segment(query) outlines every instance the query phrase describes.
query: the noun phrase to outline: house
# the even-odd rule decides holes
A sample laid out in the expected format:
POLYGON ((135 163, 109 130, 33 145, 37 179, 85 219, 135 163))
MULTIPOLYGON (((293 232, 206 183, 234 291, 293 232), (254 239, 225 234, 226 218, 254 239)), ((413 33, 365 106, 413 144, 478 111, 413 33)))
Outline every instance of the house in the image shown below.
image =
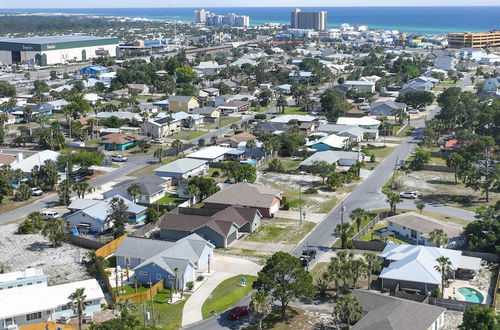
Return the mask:
POLYGON ((86 307, 82 317, 91 321, 94 313, 102 310, 102 304, 106 304, 104 294, 98 282, 94 279, 80 281, 51 286, 44 282, 3 291, 0 297, 0 329, 18 329, 24 326, 31 326, 31 328, 43 329, 46 327, 40 323, 49 322, 53 322, 66 323, 65 320, 77 316, 72 308, 68 308, 70 301, 69 296, 77 290, 83 287, 84 291, 86 307))
POLYGON ((152 284, 164 280, 167 287, 186 288, 186 283, 196 281, 197 275, 207 271, 210 263, 213 259, 214 249, 214 245, 208 242, 197 234, 192 234, 173 242, 133 237, 126 237, 121 243, 115 252, 117 265, 124 269, 131 268, 134 272, 135 278, 144 285, 148 284, 151 279, 152 284), (173 283, 176 276, 180 281, 176 284, 173 283))
POLYGON ((234 149, 231 148, 223 147, 219 146, 209 146, 200 149, 190 154, 186 155, 187 158, 194 159, 202 160, 209 163, 222 162, 225 158, 225 154, 234 149))
POLYGON ((484 50, 479 48, 464 48, 460 49, 460 58, 464 60, 475 60, 476 62, 480 60, 486 54, 484 50))
POLYGON ((332 150, 328 151, 317 152, 307 158, 299 164, 299 170, 310 172, 312 167, 316 161, 325 161, 329 164, 334 164, 341 167, 349 167, 349 168, 357 162, 363 160, 363 153, 344 151, 336 151, 332 150))
POLYGON ((445 141, 441 148, 441 151, 450 151, 450 152, 458 150, 461 147, 461 143, 456 139, 453 139, 445 141))
POLYGON ((269 120, 269 122, 274 123, 290 123, 291 121, 296 122, 300 125, 300 124, 313 122, 318 120, 319 119, 315 116, 311 115, 279 115, 269 120))
POLYGON ((245 64, 252 66, 252 67, 257 65, 257 62, 251 59, 243 58, 241 58, 231 63, 231 65, 236 66, 242 67, 240 66, 245 65, 247 65, 245 64))
POLYGON ((369 114, 372 116, 383 116, 381 115, 390 116, 395 116, 394 111, 402 110, 405 111, 407 110, 407 107, 405 103, 400 103, 393 100, 385 100, 387 101, 373 102, 370 106, 370 110, 369 114))
POLYGON ((190 113, 195 114, 201 116, 202 116, 205 122, 215 122, 220 116, 220 110, 214 107, 204 106, 205 107, 200 107, 192 109, 190 113))
POLYGON ((49 160, 55 162, 56 162, 58 157, 60 153, 55 151, 49 150, 45 150, 36 153, 25 159, 21 153, 19 153, 15 162, 10 164, 13 170, 20 170, 26 175, 31 175, 31 172, 35 166, 39 167, 45 164, 45 162, 49 160))
POLYGON ((446 71, 455 70, 456 65, 458 64, 458 60, 454 57, 446 56, 441 56, 443 57, 438 57, 434 60, 433 64, 436 69, 444 70, 446 71))
POLYGON ((347 148, 349 139, 348 137, 343 137, 333 134, 326 136, 321 138, 317 140, 307 142, 306 145, 318 151, 337 150, 342 150, 347 148))
POLYGON ((250 104, 248 101, 236 100, 231 100, 226 103, 219 106, 218 107, 218 108, 222 114, 227 114, 237 112, 242 112, 247 110, 250 108, 250 104))
POLYGON ((65 106, 71 103, 63 99, 61 99, 59 100, 48 101, 47 104, 51 105, 53 109, 53 112, 62 112, 64 107, 65 106))
POLYGON ((289 84, 285 84, 274 87, 273 90, 279 93, 283 93, 283 94, 287 95, 291 94, 291 85, 289 84))
POLYGON ((341 84, 344 89, 349 90, 353 90, 357 92, 358 93, 374 93, 375 91, 375 82, 371 81, 360 80, 356 81, 352 80, 348 80, 341 84))
POLYGON ((80 69, 80 72, 82 76, 86 76, 89 78, 97 78, 101 75, 104 74, 109 73, 109 70, 105 67, 103 67, 99 65, 89 65, 91 66, 86 66, 80 69))
POLYGON ((151 119, 142 123, 141 126, 142 133, 148 136, 155 137, 166 137, 179 131, 184 127, 186 128, 190 128, 200 124, 203 122, 203 117, 197 114, 180 111, 182 112, 169 113, 161 112, 153 119, 151 119))
POLYGON ((143 203, 152 204, 163 197, 170 181, 164 177, 152 174, 130 180, 127 180, 117 184, 111 189, 103 193, 103 198, 110 198, 117 195, 121 196, 131 201, 143 203), (135 184, 138 185, 141 192, 139 196, 134 197, 129 194, 127 190, 130 186, 135 184))
POLYGON ((437 330, 442 329, 445 324, 444 321, 445 308, 432 305, 385 295, 371 291, 357 290, 353 290, 351 294, 356 298, 362 307, 364 316, 350 328, 353 330, 396 330, 402 329, 409 330, 437 330))
POLYGON ((339 117, 337 121, 337 125, 349 125, 356 126, 367 129, 377 129, 381 122, 379 120, 366 116, 362 116, 364 117, 339 117))
POLYGON ((179 214, 168 213, 161 217, 160 227, 160 238, 168 240, 176 240, 194 234, 198 235, 209 241, 217 247, 224 248, 228 246, 238 238, 240 232, 253 232, 259 227, 262 216, 258 210, 254 208, 240 207, 229 207, 222 210, 214 209, 193 209, 191 208, 179 209, 179 214))
POLYGON ((347 125, 325 124, 320 124, 316 130, 316 132, 320 133, 331 134, 335 134, 339 136, 346 137, 350 138, 351 141, 361 142, 363 140, 368 136, 373 134, 374 138, 378 138, 378 129, 365 129, 358 126, 352 125, 347 125))
POLYGON ((271 122, 267 121, 269 122, 260 122, 257 124, 258 128, 258 130, 256 130, 252 133, 256 134, 260 131, 264 132, 265 133, 277 134, 277 135, 287 131, 293 126, 286 123, 281 123, 271 122))
POLYGON ((418 77, 413 79, 408 82, 399 90, 399 94, 402 94, 409 91, 430 91, 439 81, 440 80, 434 78, 428 77, 418 77))
POLYGON ((300 131, 307 135, 309 135, 315 132, 316 127, 315 123, 311 122, 303 122, 305 123, 301 123, 299 126, 300 131))
POLYGON ((128 209, 128 220, 132 223, 137 223, 146 219, 146 207, 138 205, 120 196, 115 196, 100 201, 68 215, 66 218, 67 223, 70 228, 78 228, 76 229, 85 228, 87 231, 100 233, 105 230, 113 227, 113 222, 108 217, 110 209, 110 204, 113 198, 117 197, 123 200, 128 209))
POLYGON ((206 75, 211 75, 219 73, 221 70, 227 67, 228 66, 224 64, 220 65, 215 61, 204 61, 206 62, 201 62, 196 66, 192 68, 199 74, 206 75))
POLYGON ((120 111, 118 112, 100 112, 96 114, 96 118, 100 120, 103 119, 111 118, 112 117, 116 117, 122 120, 133 121, 131 120, 142 121, 142 117, 137 113, 132 112, 120 111))
POLYGON ((218 88, 210 87, 209 88, 205 88, 200 91, 200 97, 204 92, 205 97, 213 97, 218 96, 220 95, 220 91, 218 88))
POLYGON ((298 71, 293 71, 289 73, 289 79, 295 83, 306 83, 310 82, 313 77, 314 76, 312 72, 301 71, 297 72, 298 71))
POLYGON ((447 257, 451 263, 451 275, 454 279, 455 273, 458 269, 462 269, 476 271, 480 268, 481 259, 462 255, 462 251, 418 245, 394 244, 387 244, 380 256, 385 259, 387 266, 383 268, 379 276, 382 288, 394 290, 398 287, 402 290, 407 289, 420 291, 425 294, 428 292, 434 293, 440 285, 442 281, 442 274, 435 268, 438 264, 436 259, 440 257, 447 257))
POLYGON ((150 94, 150 86, 149 86, 145 84, 127 84, 127 87, 132 90, 134 90, 139 94, 143 95, 150 94))
POLYGON ((16 161, 17 160, 17 156, 15 155, 4 154, 0 153, 0 165, 10 165, 16 161))
POLYGON ((169 109, 170 111, 179 112, 179 111, 190 112, 191 110, 200 106, 197 99, 193 96, 171 96, 168 100, 169 105, 169 109))
POLYGON ((484 84, 481 91, 483 92, 494 93, 500 90, 500 78, 496 77, 497 78, 491 78, 484 80, 484 84))
MULTIPOLYGON (((5 273, 0 274, 0 291, 7 290, 34 285, 44 284, 46 285, 48 281, 48 276, 44 274, 43 270, 40 268, 28 268, 22 271, 17 271, 5 273)), ((0 326, 2 326, 1 322, 0 326)))
POLYGON ((124 88, 124 89, 115 90, 110 93, 110 97, 114 99, 126 98, 129 96, 129 92, 128 88, 124 88))
POLYGON ((229 186, 210 196, 204 200, 205 206, 206 208, 217 209, 223 209, 232 206, 240 206, 254 208, 258 209, 262 216, 267 217, 273 217, 275 213, 279 210, 282 196, 280 191, 258 184, 254 184, 242 182, 229 186))
POLYGON ((456 248, 461 246, 464 244, 463 227, 452 223, 442 221, 423 215, 412 212, 409 212, 389 217, 385 219, 388 223, 387 229, 405 238, 404 239, 417 245, 434 246, 434 244, 430 239, 429 234, 434 230, 442 230, 448 236, 448 241, 444 248, 456 248))
POLYGON ((122 151, 134 147, 138 141, 143 140, 146 138, 145 136, 132 134, 114 133, 104 135, 100 144, 104 146, 107 151, 119 150, 122 151))
POLYGON ((242 142, 246 142, 256 140, 255 136, 251 134, 246 132, 241 132, 243 133, 236 134, 232 136, 228 137, 222 137, 217 140, 218 145, 219 144, 227 144, 232 148, 237 148, 240 143, 242 142))
POLYGON ((209 167, 207 161, 199 159, 189 158, 182 158, 171 162, 156 169, 155 170, 156 175, 163 177, 170 177, 177 180, 190 178, 194 176, 200 175, 204 175, 207 171, 209 167))

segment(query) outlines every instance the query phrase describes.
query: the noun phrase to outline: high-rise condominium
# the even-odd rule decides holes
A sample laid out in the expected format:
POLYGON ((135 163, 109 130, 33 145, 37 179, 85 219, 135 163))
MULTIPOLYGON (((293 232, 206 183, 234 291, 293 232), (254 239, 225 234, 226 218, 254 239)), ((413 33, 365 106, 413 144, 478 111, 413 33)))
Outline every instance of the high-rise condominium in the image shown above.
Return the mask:
POLYGON ((309 12, 304 12, 299 9, 295 9, 291 14, 291 23, 290 21, 291 28, 302 29, 313 29, 317 31, 322 31, 326 30, 327 26, 327 11, 309 12))

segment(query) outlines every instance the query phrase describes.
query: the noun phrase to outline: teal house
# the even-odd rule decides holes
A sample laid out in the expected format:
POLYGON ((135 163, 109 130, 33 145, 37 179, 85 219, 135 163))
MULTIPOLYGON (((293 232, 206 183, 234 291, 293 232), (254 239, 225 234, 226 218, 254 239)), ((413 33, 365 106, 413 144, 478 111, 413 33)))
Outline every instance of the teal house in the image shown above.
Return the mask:
POLYGON ((115 150, 122 151, 131 148, 136 145, 137 142, 146 138, 145 136, 132 134, 115 133, 111 133, 102 137, 101 145, 104 145, 106 151, 112 151, 117 151, 115 150))

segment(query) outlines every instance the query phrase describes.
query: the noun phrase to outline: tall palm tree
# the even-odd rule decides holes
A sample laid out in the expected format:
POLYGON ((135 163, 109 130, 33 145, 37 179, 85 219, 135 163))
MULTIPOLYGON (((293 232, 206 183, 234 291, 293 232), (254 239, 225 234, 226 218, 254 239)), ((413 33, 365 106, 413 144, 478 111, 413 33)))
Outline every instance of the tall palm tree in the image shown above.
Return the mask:
POLYGON ((232 125, 231 123, 230 129, 234 131, 234 134, 236 134, 236 130, 240 127, 235 123, 233 123, 232 125))
POLYGON ((257 145, 255 140, 250 140, 246 142, 246 148, 249 149, 254 149, 258 146, 257 145))
POLYGON ((448 240, 448 237, 446 233, 441 229, 435 229, 429 233, 429 237, 431 241, 436 247, 440 247, 447 244, 448 240))
POLYGON ((353 285, 354 289, 356 289, 356 285, 359 278, 364 276, 365 275, 367 266, 366 265, 363 259, 355 259, 350 261, 349 263, 350 273, 353 281, 353 285))
POLYGON ((86 196, 84 195, 93 191, 93 189, 88 182, 83 181, 81 182, 77 182, 73 183, 73 190, 77 193, 78 197, 83 199, 86 196))
POLYGON ((390 191, 386 193, 387 199, 386 197, 386 202, 389 203, 390 207, 390 211, 392 214, 396 214, 396 205, 402 201, 400 195, 392 191, 390 191))
POLYGON ((178 139, 172 142, 172 149, 173 147, 176 151, 176 155, 178 155, 183 146, 183 143, 178 139))
POLYGON ((339 319, 343 322, 347 323, 348 327, 353 323, 359 320, 363 315, 363 309, 358 300, 354 296, 350 295, 341 295, 338 299, 334 307, 333 312, 333 316, 339 319))
POLYGON ((326 274, 327 274, 327 277, 326 277, 329 282, 333 281, 335 285, 336 289, 336 296, 338 297, 340 294, 340 283, 339 279, 341 278, 343 269, 342 268, 341 262, 339 258, 337 257, 332 257, 328 266, 326 274))
POLYGON ((375 254, 371 253, 364 253, 363 256, 366 266, 366 272, 368 279, 368 284, 367 289, 370 290, 371 286, 371 278, 373 271, 378 271, 381 269, 382 263, 381 261, 375 254))
POLYGON ((137 184, 131 184, 127 189, 127 193, 132 197, 135 204, 136 202, 137 197, 141 195, 141 189, 139 185, 137 184))
POLYGON ((261 330, 262 328, 262 322, 265 317, 270 313, 272 309, 271 305, 272 299, 270 295, 263 291, 259 291, 255 292, 251 297, 251 302, 249 306, 250 312, 254 318, 258 320, 258 329, 261 330))
POLYGON ((434 268, 441 273, 441 297, 443 297, 444 293, 444 284, 446 276, 447 272, 448 273, 452 270, 451 265, 452 265, 450 259, 446 257, 442 256, 436 259, 437 264, 434 268))
POLYGON ((456 184, 457 182, 457 173, 459 168, 464 165, 465 161, 465 159, 459 154, 460 153, 454 152, 446 159, 446 162, 447 166, 454 169, 454 180, 456 184))
POLYGON ((367 216, 368 215, 366 211, 364 209, 360 208, 355 208, 350 214, 350 216, 351 220, 356 222, 357 230, 359 232, 361 228, 360 228, 363 221, 367 216))
POLYGON ((70 301, 70 305, 74 312, 74 313, 78 315, 78 322, 79 330, 83 329, 82 328, 82 316, 87 306, 86 299, 86 295, 84 294, 85 288, 77 288, 68 298, 70 301))
POLYGON ((352 234, 352 227, 347 223, 341 223, 343 224, 338 224, 335 229, 335 233, 336 232, 340 234, 341 244, 342 249, 346 249, 348 246, 349 239, 351 234, 352 234))
POLYGON ((124 315, 129 314, 135 311, 136 309, 136 305, 129 299, 125 299, 114 304, 114 310, 119 312, 121 317, 122 317, 123 319, 124 315))
POLYGON ((185 188, 184 193, 188 195, 190 197, 189 202, 190 206, 193 206, 195 199, 197 196, 201 195, 201 191, 199 187, 195 185, 191 184, 185 188))
POLYGON ((287 105, 287 103, 285 97, 284 98, 283 94, 280 94, 278 98, 277 97, 276 105, 278 109, 282 114, 283 112, 284 114, 285 108, 287 105))
POLYGON ((60 246, 62 242, 66 239, 66 233, 63 227, 65 223, 63 219, 55 218, 57 219, 52 219, 48 220, 42 230, 42 235, 50 239, 54 247, 60 246))
POLYGON ((354 254, 345 250, 341 251, 340 250, 337 254, 338 261, 340 265, 341 269, 341 271, 340 278, 341 278, 343 282, 343 286, 344 290, 347 290, 348 279, 351 278, 352 274, 352 269, 350 265, 350 264, 354 258, 354 254))

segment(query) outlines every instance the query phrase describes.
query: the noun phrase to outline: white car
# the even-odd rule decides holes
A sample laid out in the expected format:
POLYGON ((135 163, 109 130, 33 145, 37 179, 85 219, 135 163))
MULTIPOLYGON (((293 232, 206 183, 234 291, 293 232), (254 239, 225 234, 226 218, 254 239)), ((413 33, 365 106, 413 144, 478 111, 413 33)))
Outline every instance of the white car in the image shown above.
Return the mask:
POLYGON ((124 156, 120 155, 117 155, 112 157, 112 161, 119 162, 127 162, 128 158, 124 156))
POLYGON ((41 189, 37 188, 31 188, 32 195, 35 196, 41 196, 43 195, 43 191, 41 189))
POLYGON ((406 191, 404 192, 400 192, 400 197, 405 198, 412 199, 416 199, 418 196, 418 192, 416 191, 406 191))
POLYGON ((48 220, 57 218, 59 217, 59 213, 55 211, 45 211, 41 213, 44 220, 48 220))

